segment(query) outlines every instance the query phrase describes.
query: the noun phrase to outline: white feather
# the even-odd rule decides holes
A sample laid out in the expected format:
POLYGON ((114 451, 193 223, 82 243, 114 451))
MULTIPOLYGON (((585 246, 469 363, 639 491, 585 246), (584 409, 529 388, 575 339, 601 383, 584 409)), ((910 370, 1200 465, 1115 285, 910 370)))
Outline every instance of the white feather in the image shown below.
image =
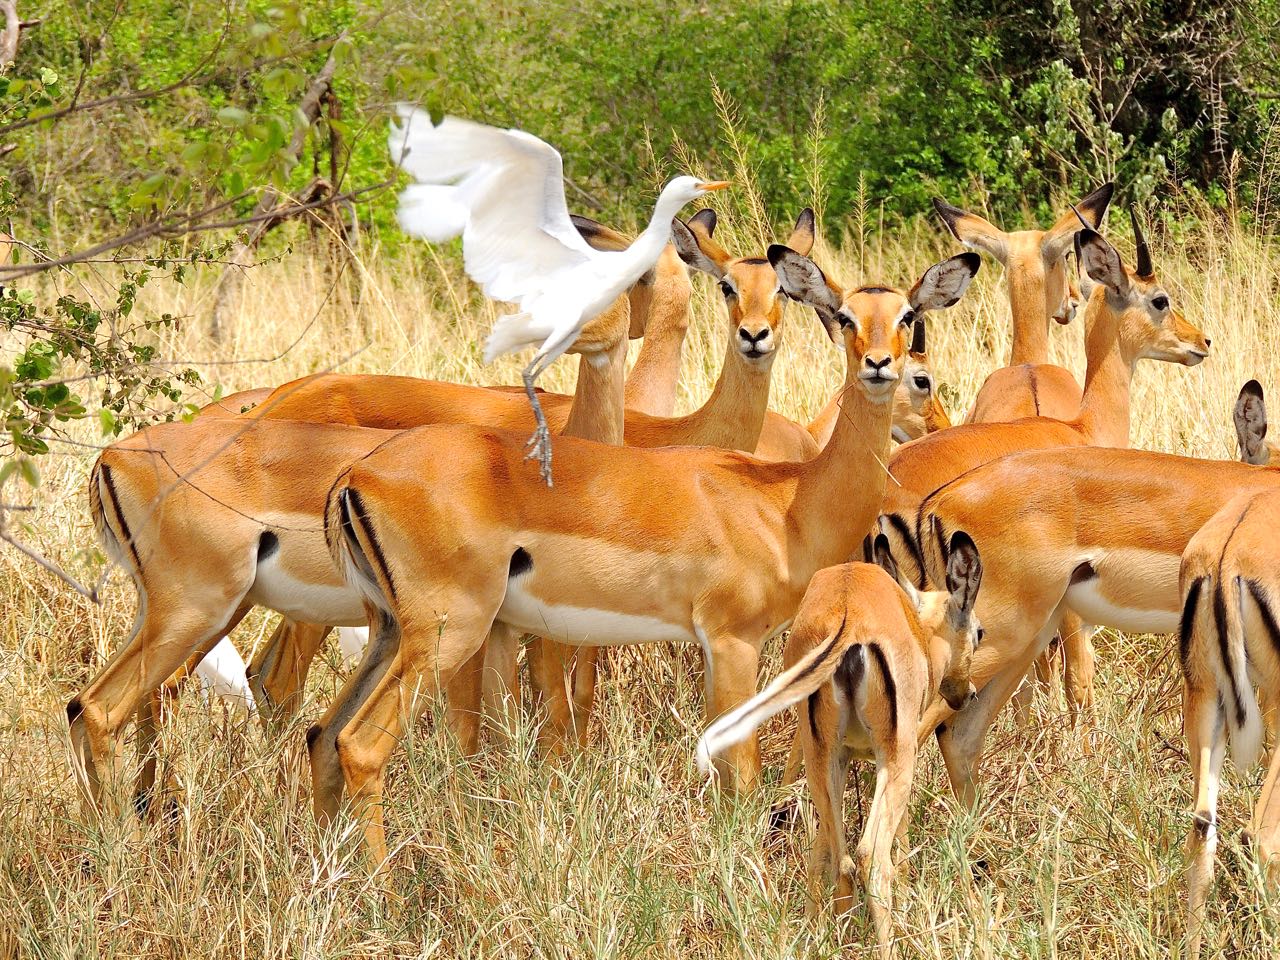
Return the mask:
POLYGON ((194 671, 201 684, 201 688, 206 694, 231 701, 253 712, 255 708, 253 697, 248 683, 246 665, 233 644, 225 636, 201 661, 194 671))

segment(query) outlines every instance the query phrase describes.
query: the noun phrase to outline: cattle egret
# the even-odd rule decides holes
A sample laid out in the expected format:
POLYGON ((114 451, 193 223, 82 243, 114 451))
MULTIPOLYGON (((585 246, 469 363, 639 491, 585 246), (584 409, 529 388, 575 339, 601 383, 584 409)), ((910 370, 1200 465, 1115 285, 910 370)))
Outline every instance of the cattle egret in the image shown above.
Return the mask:
POLYGON ((572 225, 565 199, 561 157, 553 147, 524 131, 499 129, 451 116, 435 126, 425 111, 401 104, 388 140, 393 160, 417 181, 401 194, 398 219, 405 232, 436 243, 462 235, 465 270, 490 298, 516 304, 520 311, 500 318, 486 344, 485 361, 532 346, 540 348, 522 374, 537 423, 526 459, 539 459, 543 479, 551 485, 551 451, 548 427, 533 386, 538 376, 576 341, 583 329, 654 266, 670 238, 672 219, 685 204, 729 183, 701 181, 691 176, 676 177, 662 190, 649 225, 625 251, 598 251, 589 246, 572 225))

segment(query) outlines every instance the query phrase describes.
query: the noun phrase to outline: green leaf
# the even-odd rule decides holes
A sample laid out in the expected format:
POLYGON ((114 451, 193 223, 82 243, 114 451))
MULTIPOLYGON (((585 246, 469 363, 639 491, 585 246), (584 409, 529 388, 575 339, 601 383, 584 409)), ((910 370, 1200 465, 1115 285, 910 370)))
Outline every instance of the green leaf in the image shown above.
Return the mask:
POLYGON ((147 197, 154 195, 165 183, 168 178, 164 174, 158 173, 145 178, 135 191, 135 195, 147 197))
POLYGON ((59 76, 56 71, 46 67, 42 67, 40 73, 41 83, 46 87, 58 84, 59 76))
POLYGON ((228 106, 219 110, 216 115, 219 120, 228 125, 232 126, 241 127, 248 123, 250 119, 249 112, 241 108, 233 106, 228 106))
POLYGON ((30 486, 34 488, 39 486, 40 480, 40 476, 33 460, 24 457, 17 461, 18 472, 22 479, 30 486))
POLYGON ((102 408, 98 414, 103 437, 116 434, 119 428, 118 422, 114 412, 107 408, 102 408))

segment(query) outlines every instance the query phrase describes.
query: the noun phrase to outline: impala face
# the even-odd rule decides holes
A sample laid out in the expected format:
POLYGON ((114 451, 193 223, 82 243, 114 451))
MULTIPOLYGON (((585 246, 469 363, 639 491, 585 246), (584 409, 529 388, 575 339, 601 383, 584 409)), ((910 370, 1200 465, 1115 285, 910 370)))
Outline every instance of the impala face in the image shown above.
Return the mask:
MULTIPOLYGON (((729 312, 732 345, 750 365, 768 368, 780 344, 785 300, 777 276, 768 260, 762 257, 733 257, 712 238, 718 220, 712 210, 701 210, 687 224, 673 223, 673 239, 682 258, 688 265, 711 275, 716 280, 729 312)), ((788 246, 807 254, 814 242, 815 221, 812 210, 806 209, 800 215, 788 240, 788 246)))
POLYGON ((901 378, 912 340, 914 323, 927 311, 950 307, 958 301, 981 264, 977 256, 971 253, 958 255, 931 266, 907 294, 884 286, 862 286, 845 293, 810 259, 780 244, 769 247, 769 259, 777 272, 782 289, 791 298, 813 307, 834 343, 838 334, 843 335, 850 374, 872 403, 889 403, 901 378))

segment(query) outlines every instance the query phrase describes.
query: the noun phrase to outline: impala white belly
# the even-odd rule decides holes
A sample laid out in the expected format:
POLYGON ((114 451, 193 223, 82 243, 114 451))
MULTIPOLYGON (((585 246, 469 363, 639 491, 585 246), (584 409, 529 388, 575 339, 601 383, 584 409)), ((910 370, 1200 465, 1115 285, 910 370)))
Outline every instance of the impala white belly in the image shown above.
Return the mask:
POLYGON ((1096 578, 1085 582, 1073 585, 1067 590, 1066 599, 1069 607, 1087 623, 1093 625, 1110 627, 1132 633, 1145 633, 1160 634, 1176 632, 1179 627, 1179 612, 1175 610, 1157 609, 1144 609, 1119 605, 1102 594, 1100 579, 1096 578))
POLYGON ((359 592, 347 585, 306 582, 293 576, 270 558, 258 565, 256 578, 247 598, 254 603, 266 607, 294 620, 334 626, 367 626, 368 620, 359 592))
POLYGON ((608 610, 552 604, 528 592, 522 585, 523 577, 509 580, 506 596, 498 614, 498 619, 520 630, 563 643, 581 646, 614 646, 660 642, 696 642, 695 636, 683 627, 656 618, 608 610))

